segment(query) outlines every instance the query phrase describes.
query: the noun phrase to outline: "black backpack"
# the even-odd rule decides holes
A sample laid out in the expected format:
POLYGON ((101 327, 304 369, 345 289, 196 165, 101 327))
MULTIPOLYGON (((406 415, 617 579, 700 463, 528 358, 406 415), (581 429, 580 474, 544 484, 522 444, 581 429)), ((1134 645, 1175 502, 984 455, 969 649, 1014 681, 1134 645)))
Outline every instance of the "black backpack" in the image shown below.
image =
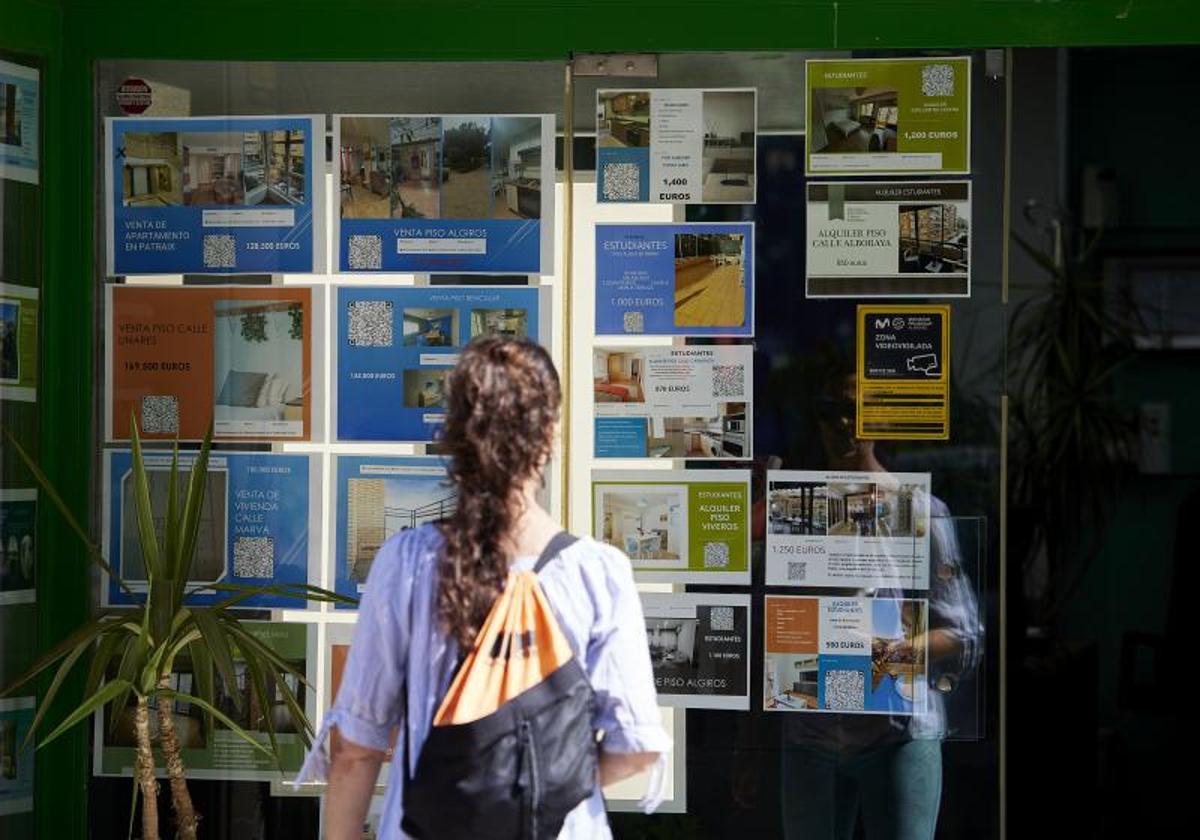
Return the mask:
MULTIPOLYGON (((583 667, 572 654, 553 671, 485 716, 466 723, 433 724, 419 755, 414 774, 404 781, 402 831, 420 840, 554 840, 569 813, 593 794, 598 781, 598 745, 593 727, 594 693, 583 667)), ((501 596, 481 630, 475 649, 466 657, 447 696, 452 696, 471 668, 494 667, 516 657, 532 657, 548 652, 549 640, 534 638, 530 631, 502 636, 484 634, 505 598, 501 596)), ((515 598, 514 590, 536 597, 563 642, 561 630, 536 581, 536 575, 576 538, 562 531, 547 544, 531 574, 510 573, 505 594, 515 598)), ((403 772, 408 775, 407 739, 403 772)))

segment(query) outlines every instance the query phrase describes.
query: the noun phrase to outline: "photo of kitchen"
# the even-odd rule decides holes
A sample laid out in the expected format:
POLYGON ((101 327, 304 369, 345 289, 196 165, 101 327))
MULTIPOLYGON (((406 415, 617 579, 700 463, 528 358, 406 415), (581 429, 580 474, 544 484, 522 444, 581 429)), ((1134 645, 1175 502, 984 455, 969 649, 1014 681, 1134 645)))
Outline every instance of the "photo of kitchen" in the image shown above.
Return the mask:
POLYGON ((183 165, 179 134, 175 132, 125 132, 122 139, 124 154, 122 166, 122 202, 125 207, 183 206, 183 165))
POLYGON ((742 326, 746 321, 744 235, 721 233, 676 233, 674 237, 675 253, 674 278, 674 324, 678 327, 699 327, 742 326))
POLYGON ((605 91, 600 93, 597 120, 597 146, 602 147, 649 147, 651 138, 650 123, 650 93, 646 91, 629 92, 605 91))
POLYGON ((729 402, 720 404, 720 415, 713 417, 682 417, 666 418, 662 423, 663 433, 661 437, 654 434, 653 423, 647 439, 647 456, 652 457, 689 458, 696 459, 743 459, 749 451, 747 440, 746 402, 729 402))
POLYGON ((425 408, 444 409, 447 392, 447 380, 450 368, 417 368, 405 370, 403 376, 403 405, 408 408, 425 408))
POLYGON ((645 403, 645 395, 643 379, 645 368, 645 351, 627 351, 593 350, 593 386, 595 403, 645 403))
POLYGON ((828 524, 827 503, 827 485, 823 482, 778 481, 769 483, 768 494, 768 533, 776 534, 826 536, 828 524))
POLYGON ((471 310, 470 319, 470 335, 472 339, 479 336, 499 336, 513 338, 524 338, 528 336, 528 310, 521 308, 480 308, 471 310))
POLYGON ((542 154, 541 119, 536 117, 494 117, 491 121, 492 172, 491 177, 491 219, 540 219, 542 214, 542 154))
POLYGON ((489 216, 491 197, 492 122, 488 117, 470 116, 447 116, 442 118, 442 130, 441 218, 456 219, 483 219, 489 216))
POLYGON ((702 202, 750 202, 754 200, 756 111, 755 91, 723 91, 715 90, 702 93, 702 116, 704 128, 702 202))
POLYGON ((387 219, 392 217, 392 181, 390 120, 384 117, 342 117, 340 121, 340 147, 338 151, 338 163, 340 174, 340 210, 342 218, 362 218, 387 219))
POLYGON ((246 196, 242 167, 243 155, 243 132, 216 132, 194 133, 190 132, 181 134, 183 169, 183 202, 185 206, 215 206, 244 204, 246 196))
POLYGON ((452 347, 457 345, 459 328, 458 319, 459 315, 458 310, 453 308, 410 308, 404 308, 402 317, 403 345, 409 347, 452 347))
MULTIPOLYGON (((652 560, 659 561, 677 561, 674 565, 687 566, 687 487, 681 486, 598 485, 597 490, 597 514, 600 537, 603 541, 620 549, 634 561, 652 560)), ((665 564, 655 563, 656 568, 665 564)))
POLYGON ((877 535, 877 489, 875 483, 851 483, 830 481, 827 488, 827 533, 831 536, 851 536, 872 537, 877 535))
POLYGON ((441 143, 442 123, 439 117, 399 117, 389 120, 391 179, 389 197, 390 218, 440 218, 440 188, 445 175, 444 165, 441 159, 441 143))
POLYGON ((897 151, 898 125, 898 92, 893 88, 870 88, 816 87, 812 89, 809 144, 813 153, 872 153, 897 151))
POLYGON ((899 205, 899 230, 898 271, 902 273, 930 273, 963 274, 969 272, 969 248, 970 202, 952 203, 912 203, 899 205))

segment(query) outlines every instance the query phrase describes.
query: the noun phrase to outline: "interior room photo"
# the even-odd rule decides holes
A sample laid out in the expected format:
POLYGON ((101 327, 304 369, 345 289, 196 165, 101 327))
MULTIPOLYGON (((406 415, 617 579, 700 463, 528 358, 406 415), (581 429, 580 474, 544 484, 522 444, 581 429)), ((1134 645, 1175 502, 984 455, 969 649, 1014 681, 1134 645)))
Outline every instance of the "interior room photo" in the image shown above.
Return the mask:
POLYGON ((343 218, 367 218, 386 219, 392 217, 392 174, 390 121, 384 117, 341 117, 340 122, 340 147, 338 151, 338 164, 340 171, 340 213, 343 218))
POLYGON ((391 167, 390 218, 440 218, 440 192, 445 173, 441 152, 442 122, 439 117, 399 117, 389 121, 391 167))
POLYGON ((541 217, 542 194, 541 172, 542 155, 541 120, 535 117, 494 117, 491 121, 492 168, 491 173, 491 219, 537 219, 541 217))
POLYGON ((299 423, 303 420, 303 402, 306 392, 304 378, 304 335, 300 309, 295 303, 287 301, 253 301, 234 299, 214 302, 213 354, 214 419, 219 428, 222 423, 291 421, 299 423))
POLYGON ((188 206, 240 205, 245 203, 246 193, 243 178, 243 134, 238 132, 219 132, 197 133, 187 132, 180 135, 183 152, 183 203, 188 206))
POLYGON ((633 560, 679 560, 684 558, 686 518, 686 488, 670 489, 641 489, 631 487, 623 490, 605 488, 602 493, 600 510, 602 540, 624 551, 633 560))
POLYGON ((746 318, 744 250, 744 238, 741 234, 707 233, 700 234, 678 233, 675 237, 674 300, 674 322, 676 326, 741 326, 746 318))
POLYGON ((597 142, 600 147, 648 147, 651 141, 650 118, 650 92, 605 92, 599 96, 598 130, 597 142))
POLYGON ((122 190, 123 204, 127 207, 150 206, 175 206, 183 204, 183 165, 179 134, 175 132, 126 132, 123 137, 125 156, 122 166, 122 190))
POLYGON ((641 403, 645 401, 643 378, 645 354, 641 352, 597 349, 593 351, 593 389, 595 402, 641 403))
POLYGON ((458 320, 459 314, 457 309, 449 308, 432 308, 411 307, 403 309, 402 324, 404 346, 431 347, 451 347, 457 345, 459 330, 458 320))
POLYGON ((828 535, 833 536, 877 536, 877 497, 875 484, 863 483, 830 482, 827 486, 827 499, 828 535))
POLYGON ((408 408, 429 408, 444 409, 446 396, 446 380, 449 372, 448 368, 427 368, 404 369, 403 378, 403 405, 408 408))
POLYGON ((528 336, 528 310, 520 308, 480 308, 470 310, 470 338, 481 336, 498 336, 514 338, 523 338, 528 336))
POLYGON ((652 667, 657 678, 670 677, 686 678, 695 674, 697 662, 697 633, 700 621, 696 618, 656 618, 646 617, 645 623, 652 667))
POLYGON ((383 542, 398 532, 445 519, 453 512, 455 499, 444 480, 439 478, 426 478, 407 475, 381 478, 352 478, 348 480, 346 493, 347 505, 346 560, 349 577, 360 583, 365 583, 371 564, 383 542))
POLYGON ((893 89, 816 87, 812 93, 809 143, 813 153, 855 153, 896 152, 898 133, 898 92, 893 89))
POLYGON ((827 531, 827 485, 823 482, 788 482, 771 482, 769 489, 768 512, 768 526, 770 534, 810 535, 825 536, 827 531))
POLYGON ((899 269, 900 273, 966 273, 969 267, 969 242, 970 208, 969 201, 953 204, 902 204, 899 208, 899 269))
POLYGON ((765 704, 768 709, 819 709, 819 660, 817 654, 775 653, 765 655, 764 665, 766 673, 764 683, 765 704))
POLYGON ((706 202, 752 202, 754 195, 756 124, 755 93, 751 91, 704 91, 702 95, 702 115, 704 130, 704 142, 702 159, 703 175, 702 200, 706 202))

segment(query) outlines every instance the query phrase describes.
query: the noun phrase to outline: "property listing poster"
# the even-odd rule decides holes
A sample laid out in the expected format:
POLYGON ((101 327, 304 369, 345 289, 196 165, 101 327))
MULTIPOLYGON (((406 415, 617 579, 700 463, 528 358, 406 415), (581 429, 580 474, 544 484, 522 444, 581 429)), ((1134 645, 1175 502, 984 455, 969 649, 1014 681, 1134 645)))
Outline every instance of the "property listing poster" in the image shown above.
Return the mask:
POLYGON ((862 182, 810 183, 807 187, 807 228, 806 293, 807 297, 967 297, 970 293, 970 236, 971 206, 970 181, 941 182, 862 182))
POLYGON ((764 708, 769 711, 910 715, 925 712, 928 688, 927 653, 928 604, 924 599, 844 598, 770 596, 765 596, 764 708))
POLYGON ((750 596, 734 594, 671 594, 643 593, 641 597, 653 672, 660 705, 689 708, 749 710, 750 628, 750 596))
POLYGON ((313 390, 313 348, 324 348, 323 297, 314 298, 311 287, 295 286, 252 287, 240 286, 179 287, 112 285, 106 286, 108 327, 105 334, 108 377, 106 437, 111 441, 130 438, 131 417, 135 417, 142 438, 202 440, 211 421, 215 440, 271 441, 304 441, 319 435, 313 390))
POLYGON ((753 203, 755 199, 757 102, 755 89, 663 89, 598 90, 597 95, 597 197, 599 202, 675 203, 753 203))
MULTIPOLYGON (((334 589, 340 594, 356 598, 360 597, 376 554, 384 542, 397 533, 446 519, 455 509, 455 492, 448 480, 445 463, 438 457, 399 457, 334 455, 336 516, 335 543, 331 556, 335 559, 334 589)), ((339 603, 338 608, 352 608, 339 603)))
POLYGON ((0 605, 23 603, 31 603, 35 601, 37 547, 36 543, 37 493, 36 489, 1 489, 0 494, 0 605))
MULTIPOLYGON (((189 604, 210 605, 230 596, 211 587, 215 584, 259 585, 282 583, 303 584, 319 580, 321 525, 321 473, 319 455, 274 453, 215 452, 210 455, 205 498, 200 517, 196 553, 191 570, 189 604)), ((134 593, 146 591, 148 584, 136 518, 131 451, 106 449, 104 466, 103 539, 106 559, 134 593)), ((152 506, 157 517, 165 515, 169 490, 170 456, 144 454, 152 506)), ((274 595, 256 595, 243 603, 249 608, 304 608, 305 602, 274 595)), ((122 606, 134 603, 134 598, 113 579, 106 579, 102 590, 104 606, 122 606)), ((180 453, 179 485, 180 499, 185 498, 194 452, 180 453)))
POLYGON ((653 223, 645 224, 596 224, 596 328, 596 335, 753 336, 754 228, 752 223, 653 223))
POLYGON ((325 116, 223 116, 170 118, 110 118, 106 120, 107 266, 109 275, 196 273, 322 273, 325 269, 325 218, 323 173, 325 116))
POLYGON ((473 338, 484 335, 524 337, 545 343, 550 335, 549 287, 344 287, 337 287, 337 320, 334 405, 336 420, 335 439, 346 441, 431 442, 444 422, 447 379, 463 347, 473 338))
POLYGON ((35 770, 35 744, 25 745, 35 714, 35 697, 15 697, 11 698, 0 698, 0 817, 33 811, 33 794, 35 770))
MULTIPOLYGON (((189 778, 231 781, 277 781, 294 776, 302 764, 305 749, 302 734, 293 727, 282 692, 274 682, 268 690, 273 698, 269 709, 263 709, 255 698, 245 665, 235 650, 233 659, 235 686, 227 686, 218 675, 214 680, 215 706, 269 750, 270 740, 266 723, 268 714, 274 724, 282 768, 277 767, 273 759, 251 745, 214 718, 212 730, 204 725, 204 711, 198 706, 180 699, 174 702, 174 720, 189 778), (234 692, 241 694, 240 703, 234 700, 234 692)), ((136 736, 134 725, 135 704, 133 698, 118 715, 115 727, 107 725, 108 706, 94 717, 94 774, 104 776, 131 776, 135 762, 136 736)), ((313 624, 242 621, 242 627, 300 674, 307 674, 309 650, 315 650, 317 627, 313 624)), ((171 687, 182 694, 198 695, 189 654, 185 651, 177 659, 171 687)), ((311 717, 316 700, 298 676, 286 674, 282 679, 311 717)))
POLYGON ((40 76, 38 69, 6 61, 0 61, 0 178, 34 184, 39 182, 39 159, 40 141, 39 132, 40 110, 39 92, 40 76))
POLYGON ((594 457, 647 457, 742 460, 752 458, 752 345, 706 345, 681 347, 597 347, 593 349, 594 457))
POLYGON ((629 557, 637 580, 654 582, 750 585, 750 472, 742 470, 698 470, 682 472, 597 470, 592 473, 593 512, 591 536, 624 552, 629 557))
POLYGON ((466 273, 552 274, 553 268, 555 156, 555 116, 548 114, 502 115, 472 114, 464 115, 333 115, 339 202, 336 233, 339 272, 466 273))
POLYGON ((861 439, 948 439, 950 431, 950 305, 858 305, 857 313, 856 435, 861 439))
POLYGON ((971 58, 950 56, 873 59, 813 59, 806 61, 806 98, 807 104, 806 171, 807 175, 968 174, 970 169, 971 58))
POLYGON ((767 473, 766 585, 787 586, 908 589, 927 590, 929 582, 930 547, 930 477, 928 473, 845 472, 780 470, 767 473))
POLYGON ((36 400, 38 364, 38 332, 39 294, 37 288, 0 283, 0 399, 31 402, 36 400))

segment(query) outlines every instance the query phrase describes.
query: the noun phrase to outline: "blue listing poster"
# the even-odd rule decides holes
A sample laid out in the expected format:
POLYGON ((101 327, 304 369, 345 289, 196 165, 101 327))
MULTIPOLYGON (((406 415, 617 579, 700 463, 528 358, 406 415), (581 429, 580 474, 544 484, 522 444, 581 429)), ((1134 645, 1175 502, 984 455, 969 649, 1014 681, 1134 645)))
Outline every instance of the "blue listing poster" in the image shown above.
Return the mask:
POLYGON ((342 272, 445 273, 468 274, 493 273, 546 274, 553 273, 555 118, 550 115, 334 115, 339 210, 336 218, 337 269, 342 272))
POLYGON ((463 346, 479 335, 526 337, 544 343, 549 337, 548 287, 342 287, 337 288, 337 314, 335 400, 336 440, 431 443, 443 423, 448 376, 463 346))
MULTIPOLYGON (((187 603, 200 606, 217 603, 231 595, 213 588, 214 584, 248 585, 303 584, 317 580, 319 568, 321 482, 320 455, 240 452, 215 452, 211 454, 195 555, 191 570, 187 603)), ((103 513, 105 557, 134 593, 146 592, 147 578, 139 537, 133 491, 132 458, 130 450, 109 450, 105 452, 103 513)), ((170 455, 146 453, 147 480, 156 521, 165 515, 169 488, 170 455)), ((241 604, 248 608, 305 608, 306 602, 274 594, 254 596, 241 604)), ((113 579, 108 577, 103 588, 105 606, 123 606, 138 602, 113 579)), ((180 453, 179 483, 181 498, 185 497, 194 452, 180 453)))
POLYGON ((39 122, 40 118, 39 91, 40 73, 35 68, 0 60, 0 178, 34 184, 39 182, 39 122))
POLYGON ((220 117, 182 118, 115 118, 107 120, 107 268, 110 275, 193 273, 202 274, 264 273, 322 273, 325 269, 325 216, 324 183, 313 178, 324 160, 324 118, 311 116, 220 117))
MULTIPOLYGON (((397 533, 446 519, 455 509, 455 494, 442 459, 434 457, 352 456, 334 455, 336 482, 335 488, 336 510, 335 544, 331 554, 335 559, 334 587, 336 592, 354 598, 360 597, 376 554, 383 543, 397 533)), ((337 608, 352 608, 338 603, 337 608)))
POLYGON ((753 336, 754 230, 753 223, 663 223, 655 224, 596 224, 596 273, 595 330, 597 335, 753 336))

